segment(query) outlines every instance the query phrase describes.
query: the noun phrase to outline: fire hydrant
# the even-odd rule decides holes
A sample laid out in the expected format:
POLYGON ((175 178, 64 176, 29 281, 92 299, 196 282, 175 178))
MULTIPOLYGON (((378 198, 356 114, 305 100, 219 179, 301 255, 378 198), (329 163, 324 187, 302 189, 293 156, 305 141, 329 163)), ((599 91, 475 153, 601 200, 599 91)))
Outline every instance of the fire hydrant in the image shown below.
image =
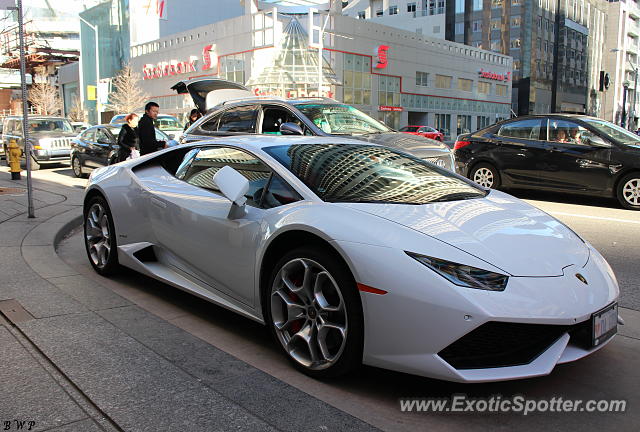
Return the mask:
POLYGON ((11 177, 12 180, 21 180, 21 167, 20 161, 22 154, 22 150, 17 144, 15 139, 11 139, 8 148, 8 154, 5 156, 8 158, 10 167, 11 177))

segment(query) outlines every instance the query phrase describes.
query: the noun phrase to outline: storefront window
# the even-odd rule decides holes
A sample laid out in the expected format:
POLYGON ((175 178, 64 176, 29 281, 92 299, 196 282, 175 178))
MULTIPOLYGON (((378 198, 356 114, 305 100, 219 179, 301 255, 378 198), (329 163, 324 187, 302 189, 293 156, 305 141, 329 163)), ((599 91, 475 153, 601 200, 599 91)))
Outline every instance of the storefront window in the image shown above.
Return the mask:
POLYGON ((491 122, 491 118, 488 116, 478 116, 477 119, 477 130, 482 129, 492 124, 491 122))
POLYGON ((436 128, 441 131, 443 132, 446 137, 450 137, 450 127, 451 115, 449 114, 436 114, 436 128))
POLYGON ((344 102, 350 104, 371 105, 371 61, 370 57, 352 54, 344 54, 343 90, 344 92, 344 102))
POLYGON ((477 84, 477 92, 480 94, 484 94, 486 95, 490 93, 491 85, 491 84, 492 83, 479 81, 477 84))
POLYGON ((457 118, 457 134, 459 135, 465 133, 467 133, 471 131, 471 116, 469 115, 458 115, 457 118))
POLYGON ((437 75, 436 76, 436 88, 446 89, 450 89, 451 87, 451 82, 452 78, 451 76, 437 75))
POLYGON ((378 100, 378 104, 382 106, 401 106, 400 93, 400 77, 383 76, 379 76, 378 100))
POLYGON ((243 84, 245 83, 244 72, 244 60, 242 54, 237 54, 235 55, 230 55, 221 57, 220 62, 220 75, 227 80, 243 84))
POLYGON ((472 83, 473 81, 469 79, 458 78, 458 89, 464 91, 471 92, 472 90, 472 83))

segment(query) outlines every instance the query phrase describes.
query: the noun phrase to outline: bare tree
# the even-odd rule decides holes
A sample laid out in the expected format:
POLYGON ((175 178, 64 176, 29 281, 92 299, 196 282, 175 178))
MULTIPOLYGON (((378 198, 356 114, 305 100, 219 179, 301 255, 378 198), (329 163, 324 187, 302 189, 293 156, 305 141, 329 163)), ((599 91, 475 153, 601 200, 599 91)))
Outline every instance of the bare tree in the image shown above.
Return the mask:
POLYGON ((112 83, 114 89, 109 95, 109 101, 108 106, 117 113, 130 113, 143 106, 150 96, 140 88, 139 84, 141 80, 141 75, 133 70, 127 63, 117 76, 113 78, 112 83))
POLYGON ((80 122, 87 122, 87 113, 83 106, 82 99, 77 95, 76 95, 69 111, 68 116, 71 121, 80 122))
POLYGON ((52 85, 47 81, 46 76, 37 74, 34 80, 34 83, 31 87, 28 94, 28 100, 40 115, 54 115, 59 114, 63 106, 61 97, 56 86, 52 85))

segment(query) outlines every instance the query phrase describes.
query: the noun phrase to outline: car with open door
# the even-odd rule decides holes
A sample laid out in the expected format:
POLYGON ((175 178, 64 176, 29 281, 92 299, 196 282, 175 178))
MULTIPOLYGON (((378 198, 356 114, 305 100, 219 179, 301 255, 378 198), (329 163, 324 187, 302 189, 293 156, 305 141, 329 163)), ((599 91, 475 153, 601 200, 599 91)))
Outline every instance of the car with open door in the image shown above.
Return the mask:
POLYGON ((219 136, 226 136, 247 134, 329 136, 349 137, 363 141, 392 147, 409 152, 420 158, 453 171, 454 165, 452 151, 440 141, 418 136, 413 136, 395 131, 352 106, 327 98, 307 98, 287 99, 275 97, 258 97, 242 84, 216 78, 198 78, 187 81, 180 81, 171 88, 180 94, 190 94, 198 110, 202 113, 203 117, 186 130, 180 142, 191 142, 219 136))
POLYGON ((640 136, 604 120, 583 115, 551 114, 516 118, 501 122, 473 133, 460 135, 454 146, 457 171, 486 188, 510 188, 531 189, 616 198, 625 209, 640 210, 640 136))
MULTIPOLYGON (((80 133, 77 137, 72 140, 71 145, 70 157, 72 170, 76 177, 86 177, 89 173, 95 169, 108 165, 117 161, 117 154, 118 150, 117 139, 122 125, 117 125, 105 124, 91 127, 80 133)), ((178 144, 177 141, 173 140, 166 134, 156 128, 156 140, 167 142, 169 146, 174 146, 178 144)))

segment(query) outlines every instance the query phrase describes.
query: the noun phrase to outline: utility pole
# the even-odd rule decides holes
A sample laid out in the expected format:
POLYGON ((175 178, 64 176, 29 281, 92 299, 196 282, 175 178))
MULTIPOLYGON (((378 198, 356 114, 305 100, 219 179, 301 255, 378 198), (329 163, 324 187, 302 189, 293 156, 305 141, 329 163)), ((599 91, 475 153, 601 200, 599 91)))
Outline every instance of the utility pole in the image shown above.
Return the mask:
POLYGON ((23 127, 24 151, 26 160, 27 182, 28 218, 34 218, 33 190, 32 186, 31 171, 32 152, 31 145, 29 138, 28 115, 28 101, 26 83, 26 62, 25 55, 24 32, 23 11, 22 0, 17 0, 18 23, 19 37, 20 64, 21 86, 21 93, 23 109, 23 127))

